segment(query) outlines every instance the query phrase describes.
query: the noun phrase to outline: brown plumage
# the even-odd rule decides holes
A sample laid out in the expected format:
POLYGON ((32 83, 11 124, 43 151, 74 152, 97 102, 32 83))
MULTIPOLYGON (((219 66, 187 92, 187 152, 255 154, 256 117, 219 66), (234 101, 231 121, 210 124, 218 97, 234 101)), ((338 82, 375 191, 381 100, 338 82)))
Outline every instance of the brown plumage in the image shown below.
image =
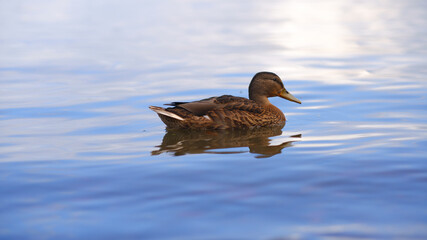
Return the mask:
POLYGON ((268 72, 260 72, 254 76, 249 86, 249 99, 229 95, 225 95, 218 97, 214 97, 192 102, 175 102, 168 104, 174 107, 165 108, 150 106, 150 109, 156 112, 164 123, 170 128, 203 129, 251 128, 258 127, 280 125, 287 121, 284 115, 278 108, 271 104, 268 98, 278 96, 294 102, 301 103, 298 99, 293 96, 285 89, 281 80, 276 74, 268 72))

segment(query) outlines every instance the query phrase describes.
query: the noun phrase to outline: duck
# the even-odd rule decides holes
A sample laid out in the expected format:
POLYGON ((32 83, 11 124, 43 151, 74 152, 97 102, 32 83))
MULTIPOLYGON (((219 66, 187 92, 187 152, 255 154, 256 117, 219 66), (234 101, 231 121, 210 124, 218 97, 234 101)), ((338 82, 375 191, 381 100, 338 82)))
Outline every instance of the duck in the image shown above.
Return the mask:
POLYGON ((286 90, 281 79, 277 74, 270 72, 259 72, 254 75, 248 87, 249 99, 230 95, 223 95, 190 102, 173 102, 165 105, 172 106, 166 108, 151 106, 149 108, 158 114, 159 118, 164 122, 168 129, 247 129, 261 127, 284 125, 286 121, 286 118, 282 111, 271 103, 268 98, 273 97, 279 97, 300 104, 302 102, 286 90))

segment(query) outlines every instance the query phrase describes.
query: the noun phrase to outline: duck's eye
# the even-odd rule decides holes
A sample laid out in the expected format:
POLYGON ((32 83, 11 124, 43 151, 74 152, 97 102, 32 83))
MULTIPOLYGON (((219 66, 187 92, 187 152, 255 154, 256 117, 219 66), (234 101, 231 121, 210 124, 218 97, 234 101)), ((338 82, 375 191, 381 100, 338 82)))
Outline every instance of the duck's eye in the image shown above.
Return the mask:
POLYGON ((275 81, 277 83, 282 86, 283 86, 283 83, 277 78, 272 78, 271 80, 275 81))

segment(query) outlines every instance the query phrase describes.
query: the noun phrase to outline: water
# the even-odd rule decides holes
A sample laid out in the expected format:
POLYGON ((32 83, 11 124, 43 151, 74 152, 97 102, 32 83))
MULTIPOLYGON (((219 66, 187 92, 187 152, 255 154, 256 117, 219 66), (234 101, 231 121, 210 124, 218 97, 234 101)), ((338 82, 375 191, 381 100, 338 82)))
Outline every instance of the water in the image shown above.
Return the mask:
POLYGON ((426 40, 427 6, 424 1, 403 1, 247 1, 243 2, 177 1, 157 2, 145 1, 1 1, 0 6, 0 179, 0 239, 427 239, 427 99, 427 44, 426 40), (280 99, 272 99, 273 103, 283 110, 288 120, 284 128, 255 131, 198 132, 166 131, 163 124, 148 107, 174 101, 194 100, 222 94, 246 96, 250 79, 257 71, 272 71, 281 76, 287 89, 304 103, 300 105, 280 99))

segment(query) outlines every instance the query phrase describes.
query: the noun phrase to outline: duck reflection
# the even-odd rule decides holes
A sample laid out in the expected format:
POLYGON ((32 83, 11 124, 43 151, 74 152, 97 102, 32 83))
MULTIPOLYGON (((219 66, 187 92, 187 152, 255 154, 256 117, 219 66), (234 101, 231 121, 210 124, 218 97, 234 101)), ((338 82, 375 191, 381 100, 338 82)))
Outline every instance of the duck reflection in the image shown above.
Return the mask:
POLYGON ((281 153, 282 149, 288 147, 292 146, 292 142, 296 141, 301 138, 301 134, 290 136, 291 140, 287 139, 287 140, 277 145, 270 145, 271 139, 269 137, 280 136, 282 133, 283 124, 282 126, 258 128, 256 129, 230 129, 218 131, 208 130, 201 131, 199 130, 192 130, 172 129, 167 131, 163 138, 161 145, 155 147, 159 148, 151 152, 152 155, 157 155, 168 152, 172 153, 176 156, 188 154, 200 154, 204 153, 219 154, 243 153, 248 151, 240 150, 231 150, 235 148, 249 147, 249 152, 251 153, 258 154, 256 158, 270 157, 275 155, 281 153))

